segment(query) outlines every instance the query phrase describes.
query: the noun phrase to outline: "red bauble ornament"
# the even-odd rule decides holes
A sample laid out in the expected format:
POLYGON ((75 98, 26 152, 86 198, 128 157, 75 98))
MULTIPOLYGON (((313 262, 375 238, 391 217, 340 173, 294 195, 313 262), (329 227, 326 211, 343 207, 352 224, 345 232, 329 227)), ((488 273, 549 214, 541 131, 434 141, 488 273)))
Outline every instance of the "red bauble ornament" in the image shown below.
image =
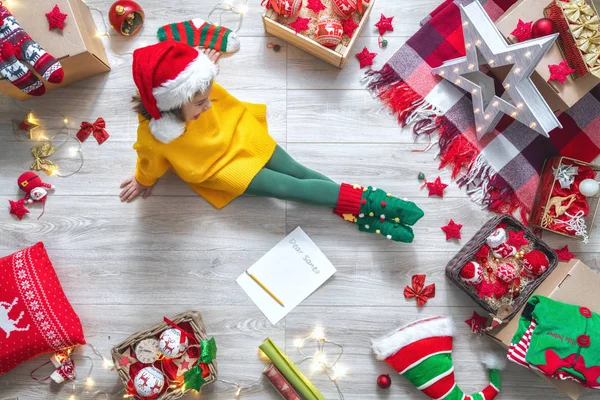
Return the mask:
POLYGON ((297 16, 301 8, 302 4, 302 0, 268 0, 266 5, 267 9, 271 8, 276 12, 284 17, 288 18, 297 16))
POLYGON ((145 17, 144 11, 140 5, 134 1, 130 0, 119 0, 112 4, 109 10, 108 15, 111 27, 121 35, 124 36, 133 36, 138 33, 144 23, 145 17))
POLYGON ((338 20, 334 19, 325 19, 320 21, 317 25, 315 38, 317 42, 326 47, 335 48, 341 41, 343 33, 343 26, 338 20))
POLYGON ((532 29, 532 37, 537 38, 549 35, 555 32, 555 28, 553 23, 551 19, 547 18, 543 18, 538 20, 533 24, 532 29))
POLYGON ((377 384, 380 388, 384 389, 388 389, 391 385, 391 379, 389 375, 387 374, 381 374, 377 379, 377 384))

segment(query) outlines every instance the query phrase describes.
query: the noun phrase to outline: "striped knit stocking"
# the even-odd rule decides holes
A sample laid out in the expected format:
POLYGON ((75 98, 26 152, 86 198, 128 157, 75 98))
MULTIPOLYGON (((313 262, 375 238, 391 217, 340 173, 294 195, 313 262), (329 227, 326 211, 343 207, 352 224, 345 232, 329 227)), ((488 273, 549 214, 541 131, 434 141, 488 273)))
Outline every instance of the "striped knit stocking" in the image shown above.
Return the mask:
POLYGON ((397 371, 406 378, 419 390, 430 398, 440 400, 492 400, 498 395, 500 387, 500 370, 504 367, 505 361, 503 357, 488 354, 481 360, 489 370, 490 382, 483 390, 475 394, 467 395, 460 389, 455 380, 452 356, 452 343, 455 327, 451 318, 441 317, 434 317, 416 321, 372 342, 374 351, 378 359, 384 360, 397 371))
POLYGON ((42 78, 52 83, 61 83, 64 77, 64 73, 59 62, 39 46, 22 28, 6 7, 0 1, 0 74, 14 85, 27 94, 33 96, 42 96, 45 92, 45 87, 42 81, 20 61, 28 62, 42 78))
POLYGON ((239 50, 240 46, 239 38, 235 32, 222 26, 213 25, 199 18, 187 21, 172 23, 159 28, 157 33, 159 41, 173 40, 185 43, 191 46, 214 49, 223 53, 231 53, 239 50))

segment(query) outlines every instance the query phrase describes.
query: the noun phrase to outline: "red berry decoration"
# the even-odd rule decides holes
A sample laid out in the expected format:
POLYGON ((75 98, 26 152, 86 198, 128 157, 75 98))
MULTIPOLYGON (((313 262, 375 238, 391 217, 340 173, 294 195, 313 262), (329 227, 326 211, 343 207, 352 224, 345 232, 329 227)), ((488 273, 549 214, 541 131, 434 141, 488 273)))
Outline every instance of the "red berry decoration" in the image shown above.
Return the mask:
POLYGON ((384 389, 388 389, 391 385, 391 379, 389 375, 387 374, 381 374, 377 379, 377 384, 380 388, 384 389))
POLYGON ((555 30, 554 25, 551 19, 547 18, 543 18, 538 20, 533 24, 532 29, 532 37, 537 38, 545 36, 552 34, 555 30))

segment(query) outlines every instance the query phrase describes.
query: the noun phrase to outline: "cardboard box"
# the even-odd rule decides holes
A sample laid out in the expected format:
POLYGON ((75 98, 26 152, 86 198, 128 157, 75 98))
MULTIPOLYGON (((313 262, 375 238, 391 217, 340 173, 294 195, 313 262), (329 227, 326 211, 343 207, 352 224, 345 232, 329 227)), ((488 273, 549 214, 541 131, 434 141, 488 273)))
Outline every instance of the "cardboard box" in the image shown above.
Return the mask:
MULTIPOLYGON (((536 290, 533 294, 545 296, 557 301, 588 307, 592 312, 600 313, 600 276, 593 271, 579 260, 574 259, 567 263, 561 262, 536 290)), ((521 309, 508 323, 491 332, 487 333, 492 339, 505 348, 510 346, 511 340, 517 330, 520 317, 523 310, 521 309)), ((578 399, 585 389, 582 385, 571 381, 563 381, 545 376, 536 371, 532 371, 545 379, 563 393, 574 400, 578 399)))
POLYGON ((355 31, 347 46, 340 44, 334 49, 328 48, 301 34, 296 34, 294 30, 278 22, 279 15, 273 10, 267 10, 263 17, 263 23, 266 32, 285 41, 286 42, 338 68, 342 69, 351 53, 357 39, 366 24, 375 2, 375 0, 371 0, 363 14, 358 27, 355 31))
MULTIPOLYGON (((556 42, 542 59, 531 76, 533 82, 549 105, 553 111, 565 111, 571 107, 600 82, 598 78, 591 74, 588 74, 575 80, 570 76, 567 77, 564 85, 557 81, 547 82, 550 76, 548 65, 553 64, 558 64, 564 59, 556 42)), ((495 22, 498 29, 507 39, 512 38, 510 34, 516 27, 519 19, 526 21, 535 21, 544 17, 544 8, 550 4, 553 0, 521 0, 516 3, 504 14, 495 22)), ((499 75, 498 79, 503 79, 499 75)))
MULTIPOLYGON (((21 0, 8 3, 8 8, 27 33, 49 53, 59 60, 63 68, 65 75, 63 82, 57 85, 44 81, 47 92, 110 70, 109 63, 101 39, 98 35, 96 27, 90 10, 82 0, 21 0), (58 5, 62 13, 67 14, 64 30, 48 30, 48 21, 44 13, 51 11, 54 5, 58 5)), ((3 78, 0 82, 0 92, 12 97, 23 100, 30 97, 3 78)))

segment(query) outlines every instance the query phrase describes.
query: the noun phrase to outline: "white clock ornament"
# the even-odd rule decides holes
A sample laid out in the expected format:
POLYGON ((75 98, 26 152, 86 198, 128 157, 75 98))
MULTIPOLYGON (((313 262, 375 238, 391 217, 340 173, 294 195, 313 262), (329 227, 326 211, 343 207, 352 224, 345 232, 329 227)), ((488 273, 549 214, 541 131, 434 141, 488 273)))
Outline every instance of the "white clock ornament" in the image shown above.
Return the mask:
POLYGON ((171 328, 171 329, 164 330, 160 336, 159 345, 160 351, 165 357, 170 358, 177 358, 181 356, 188 347, 188 340, 186 336, 182 337, 182 333, 179 329, 171 328))
POLYGON ((457 86, 470 93, 472 98, 477 137, 479 139, 494 129, 503 114, 508 115, 533 130, 547 137, 553 129, 563 127, 529 77, 541 59, 551 47, 559 34, 554 34, 509 45, 500 33, 480 3, 476 0, 467 5, 460 5, 466 56, 446 61, 440 66, 433 69, 433 73, 437 74, 457 86), (500 97, 496 95, 493 83, 493 79, 479 70, 479 65, 486 65, 490 68, 512 66, 502 84, 505 90, 500 97))
POLYGON ((158 360, 161 354, 158 340, 154 338, 148 338, 139 342, 135 347, 135 354, 137 359, 141 362, 147 364, 151 364, 158 360))

